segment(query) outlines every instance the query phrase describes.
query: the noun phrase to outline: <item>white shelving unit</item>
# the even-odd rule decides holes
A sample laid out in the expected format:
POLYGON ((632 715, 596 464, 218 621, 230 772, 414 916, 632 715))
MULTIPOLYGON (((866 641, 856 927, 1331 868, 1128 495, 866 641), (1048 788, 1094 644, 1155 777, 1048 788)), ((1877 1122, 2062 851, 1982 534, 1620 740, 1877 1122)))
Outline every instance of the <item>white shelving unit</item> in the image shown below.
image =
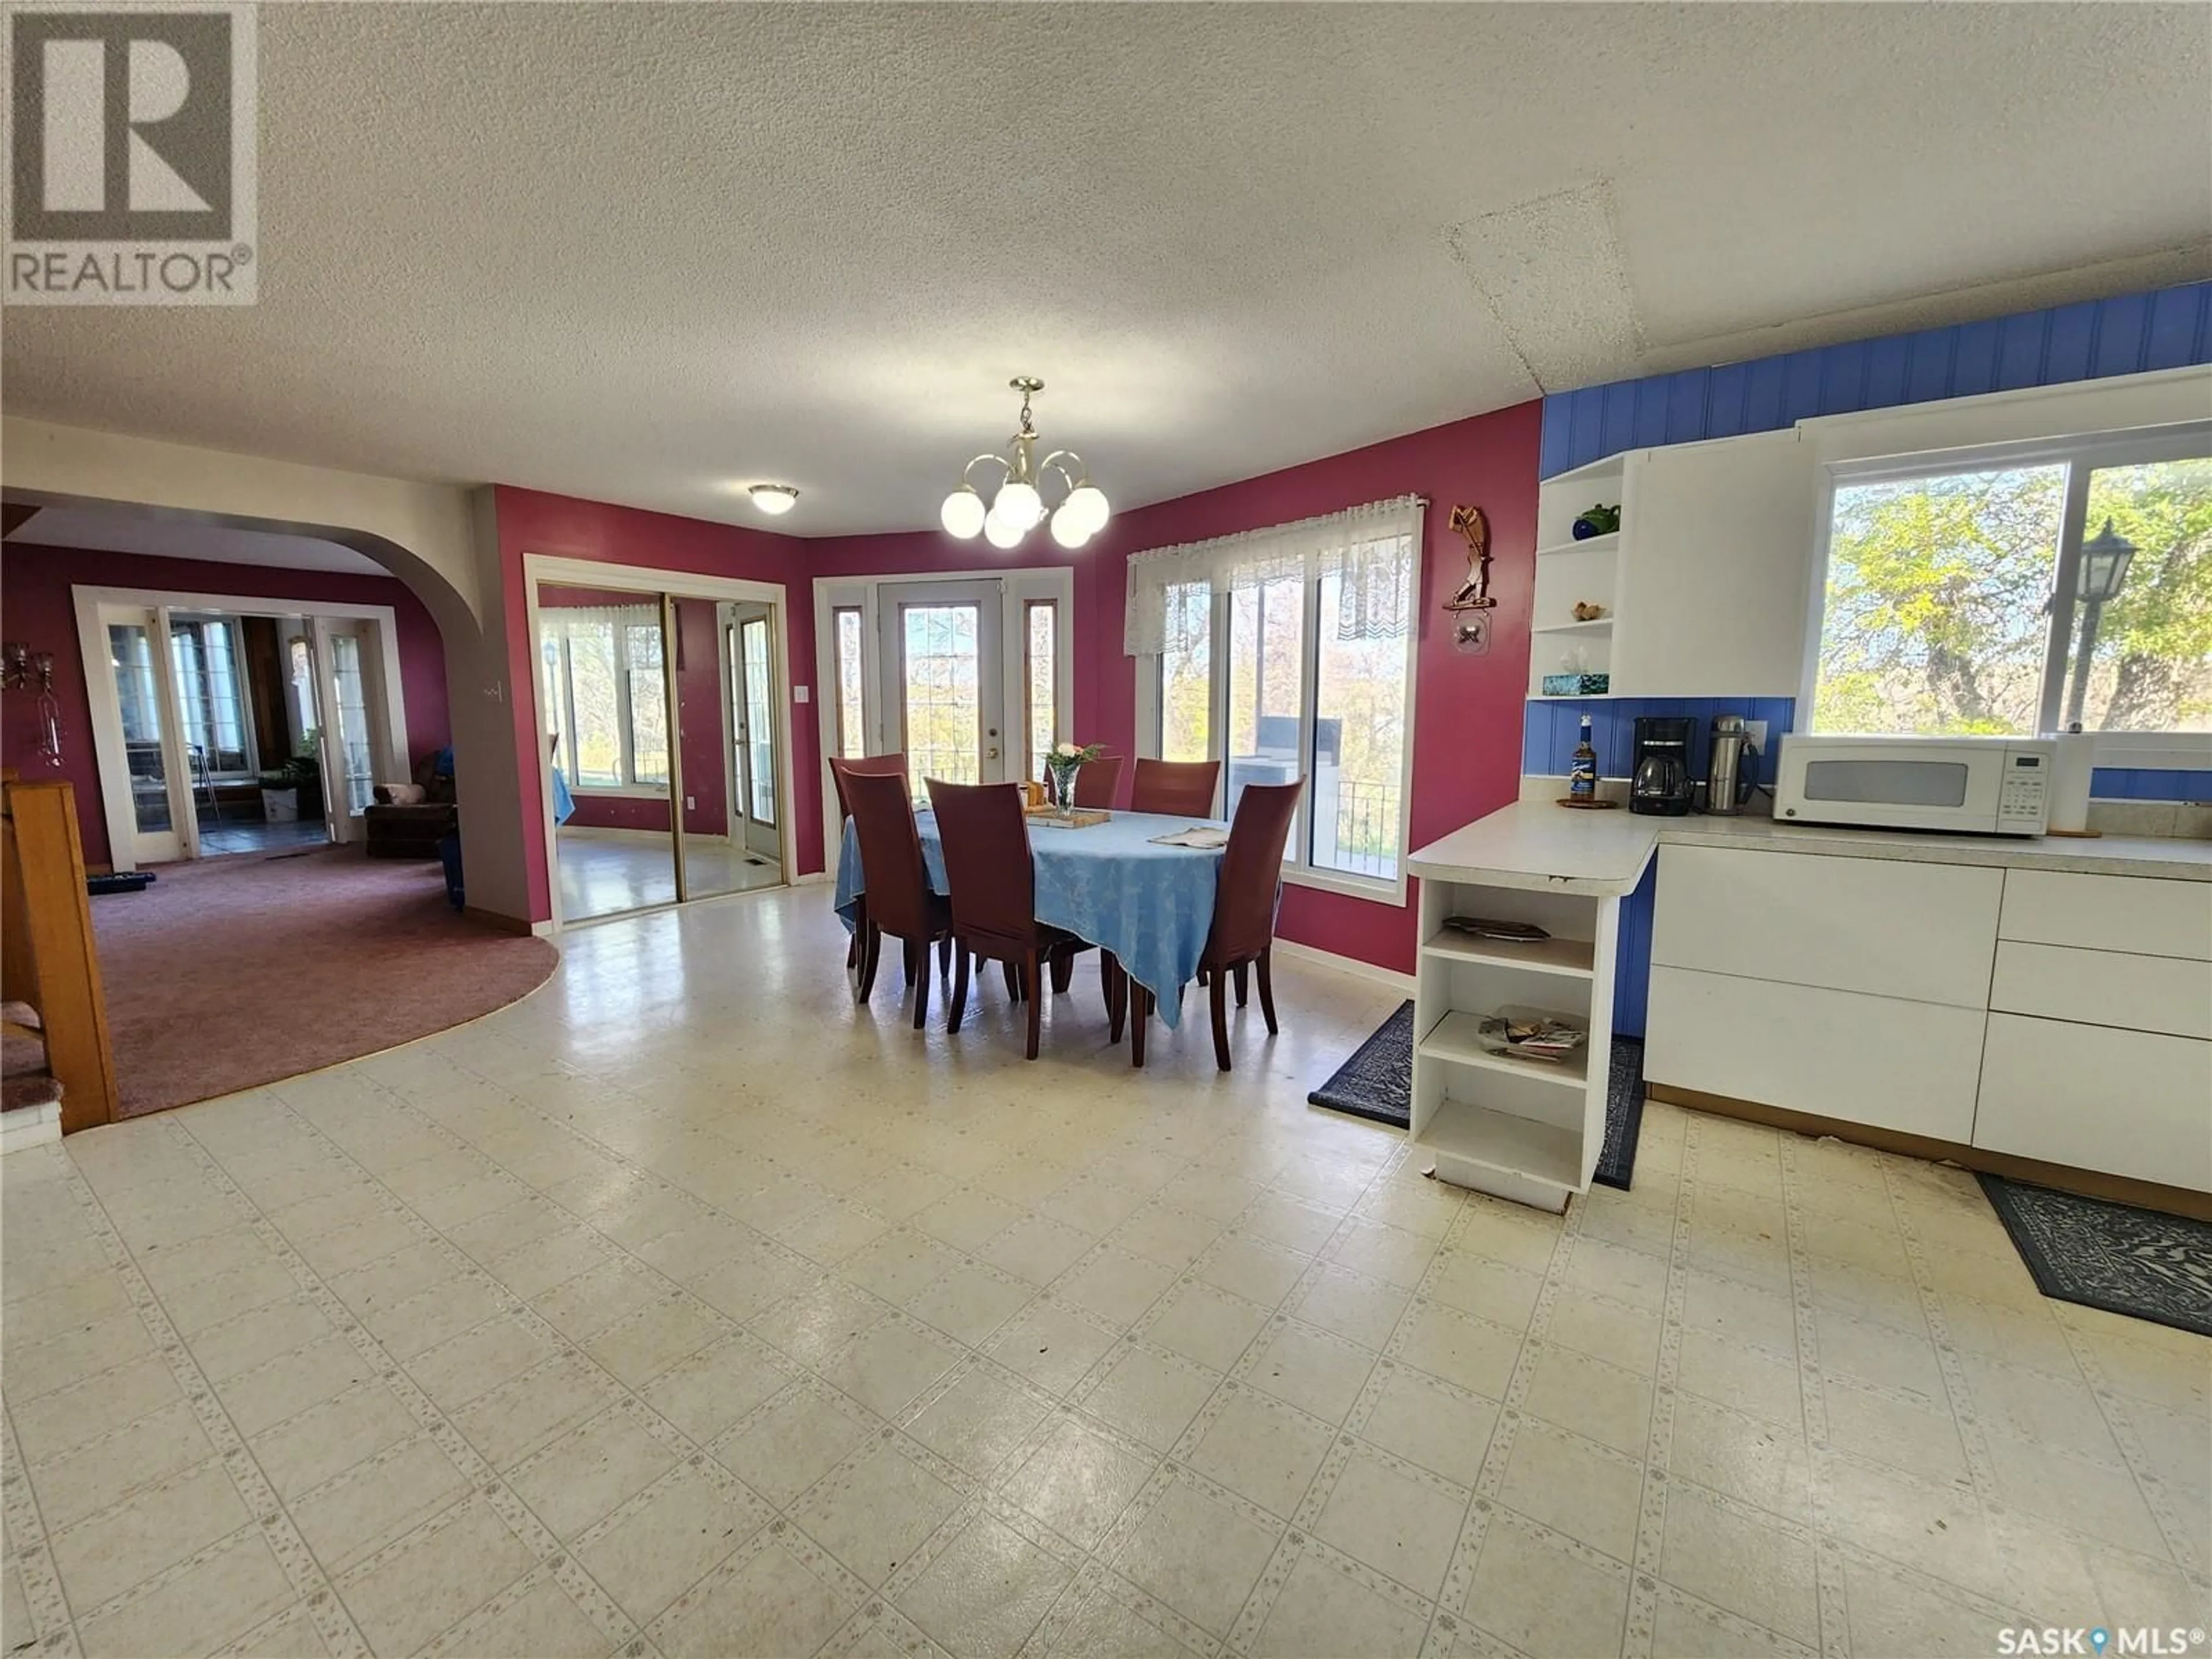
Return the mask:
POLYGON ((1618 894, 1611 891, 1559 891, 1520 884, 1505 871, 1494 882, 1431 870, 1421 872, 1421 948, 1417 978, 1411 1134, 1441 1179, 1555 1212, 1588 1186, 1603 1142, 1611 1043, 1618 894), (1508 1005, 1547 1010, 1587 1022, 1589 1041, 1575 1062, 1554 1066, 1491 1054, 1476 1039, 1481 1017, 1508 1005), (1443 927, 1445 918, 1457 915, 1535 923, 1552 936, 1529 945, 1480 939, 1443 927))
POLYGON ((1537 556, 1533 611, 1528 693, 1540 697, 1545 675, 1571 671, 1561 660, 1579 654, 1585 672, 1611 672, 1613 627, 1623 586, 1620 578, 1621 532, 1577 540, 1572 533, 1573 520, 1594 504, 1617 505, 1623 500, 1626 455, 1610 456, 1546 481, 1540 486, 1537 556), (1572 611, 1577 603, 1595 603, 1606 608, 1604 616, 1594 621, 1577 621, 1572 611))

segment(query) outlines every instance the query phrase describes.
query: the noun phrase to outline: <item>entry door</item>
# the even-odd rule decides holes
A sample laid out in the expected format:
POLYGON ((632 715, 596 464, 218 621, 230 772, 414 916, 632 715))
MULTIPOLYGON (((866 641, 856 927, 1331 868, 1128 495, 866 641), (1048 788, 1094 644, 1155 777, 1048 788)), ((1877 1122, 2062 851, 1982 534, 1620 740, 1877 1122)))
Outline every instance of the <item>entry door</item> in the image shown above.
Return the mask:
POLYGON ((365 620, 319 621, 315 623, 324 710, 328 719, 320 733, 327 823, 332 840, 349 842, 362 836, 362 815, 373 799, 378 757, 385 752, 378 713, 382 702, 378 680, 379 654, 375 623, 365 620))
POLYGON ((102 745, 103 793, 108 804, 112 862, 120 870, 198 856, 194 779, 167 642, 171 630, 164 608, 101 605, 98 619, 108 673, 94 680, 95 714, 121 741, 102 745))
POLYGON ((963 783, 1005 781, 1010 775, 1006 723, 1001 585, 997 580, 888 585, 878 590, 884 695, 878 753, 902 750, 908 757, 910 786, 917 800, 926 798, 925 779, 963 783))
POLYGON ((781 859, 780 816, 781 806, 776 794, 776 694, 772 628, 767 606, 739 605, 726 608, 732 621, 725 630, 730 694, 732 811, 746 850, 769 858, 781 859))

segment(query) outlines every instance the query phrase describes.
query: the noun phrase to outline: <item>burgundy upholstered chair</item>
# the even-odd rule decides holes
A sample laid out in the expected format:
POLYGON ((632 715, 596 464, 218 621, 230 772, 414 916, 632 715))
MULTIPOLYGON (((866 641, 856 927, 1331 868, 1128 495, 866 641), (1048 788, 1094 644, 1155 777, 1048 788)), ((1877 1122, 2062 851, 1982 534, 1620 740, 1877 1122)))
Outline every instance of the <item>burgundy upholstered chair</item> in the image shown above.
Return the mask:
MULTIPOLYGON (((1272 995, 1271 953, 1284 850, 1304 781, 1278 785, 1248 784, 1241 793, 1218 875, 1212 922, 1199 963, 1200 976, 1208 983, 1216 1059, 1220 1071, 1231 1070, 1225 1002, 1232 970, 1237 981, 1239 1006, 1243 1002, 1244 969, 1256 969, 1262 1013, 1270 1036, 1279 1031, 1272 995)), ((1153 998, 1139 987, 1131 987, 1127 999, 1133 1066, 1143 1066, 1146 1019, 1153 998)))
POLYGON ((907 976, 915 992, 914 1026, 920 1030, 926 1022, 929 983, 929 945, 951 939, 952 915, 947 899, 931 891, 904 774, 858 772, 850 763, 831 760, 832 771, 841 771, 841 793, 855 827, 865 885, 866 909, 860 920, 859 997, 864 1001, 873 989, 882 934, 888 933, 904 943, 907 976))
POLYGON ((1124 763, 1121 757, 1101 757, 1080 767, 1076 775, 1073 804, 1079 808, 1108 809, 1113 806, 1124 763))
POLYGON ((1012 969, 1028 1007, 1026 1057, 1038 1058, 1043 975, 1057 961, 1088 947, 1084 940, 1034 919, 1034 864, 1018 790, 1013 784, 959 785, 933 779, 926 781, 939 830, 951 900, 955 967, 948 1029, 958 1031, 964 1016, 971 957, 1000 962, 1012 969))
POLYGON ((1175 763, 1140 758, 1135 763, 1130 811, 1206 819, 1213 815, 1216 787, 1220 769, 1220 762, 1175 763))
MULTIPOLYGON (((907 762, 903 752, 847 759, 830 758, 829 765, 838 803, 842 823, 852 817, 844 781, 844 774, 906 775, 907 762)), ((860 954, 867 933, 867 901, 865 892, 856 900, 854 935, 848 945, 848 969, 860 967, 860 954)))

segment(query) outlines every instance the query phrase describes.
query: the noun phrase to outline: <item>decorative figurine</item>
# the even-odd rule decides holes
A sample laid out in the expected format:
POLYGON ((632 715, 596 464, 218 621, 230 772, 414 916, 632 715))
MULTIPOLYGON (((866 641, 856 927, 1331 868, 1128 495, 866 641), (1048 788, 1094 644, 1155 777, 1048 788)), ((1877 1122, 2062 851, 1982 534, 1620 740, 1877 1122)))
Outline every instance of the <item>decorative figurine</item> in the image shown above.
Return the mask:
POLYGON ((1491 560, 1487 519, 1481 507, 1472 506, 1454 507, 1449 520, 1449 529, 1464 536, 1468 546, 1468 579, 1445 605, 1447 611, 1463 611, 1493 608, 1497 602, 1488 592, 1491 560))

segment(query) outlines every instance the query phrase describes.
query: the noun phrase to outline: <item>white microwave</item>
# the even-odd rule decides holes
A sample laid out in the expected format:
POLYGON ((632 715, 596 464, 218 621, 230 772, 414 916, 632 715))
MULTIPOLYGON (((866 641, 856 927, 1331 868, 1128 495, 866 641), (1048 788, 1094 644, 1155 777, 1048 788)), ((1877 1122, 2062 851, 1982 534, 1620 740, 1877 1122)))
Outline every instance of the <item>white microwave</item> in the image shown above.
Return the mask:
POLYGON ((2056 746, 2051 740, 1981 737, 1835 736, 1791 733, 1782 738, 1774 793, 1777 821, 2031 836, 2045 833, 2056 746))

